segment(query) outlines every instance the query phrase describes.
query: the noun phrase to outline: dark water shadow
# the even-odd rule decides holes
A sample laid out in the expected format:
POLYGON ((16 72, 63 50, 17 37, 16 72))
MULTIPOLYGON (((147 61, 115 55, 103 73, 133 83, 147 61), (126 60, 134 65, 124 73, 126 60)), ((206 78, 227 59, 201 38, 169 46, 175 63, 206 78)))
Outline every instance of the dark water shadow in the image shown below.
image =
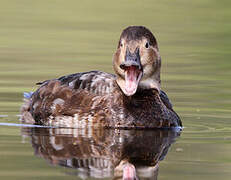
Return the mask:
POLYGON ((78 176, 82 178, 102 178, 125 179, 157 179, 159 166, 159 161, 164 159, 172 143, 174 143, 176 139, 180 134, 180 132, 175 130, 125 130, 86 128, 77 129, 65 128, 54 128, 22 127, 22 135, 30 136, 32 146, 36 155, 44 159, 52 165, 62 166, 74 169, 70 174, 78 176))

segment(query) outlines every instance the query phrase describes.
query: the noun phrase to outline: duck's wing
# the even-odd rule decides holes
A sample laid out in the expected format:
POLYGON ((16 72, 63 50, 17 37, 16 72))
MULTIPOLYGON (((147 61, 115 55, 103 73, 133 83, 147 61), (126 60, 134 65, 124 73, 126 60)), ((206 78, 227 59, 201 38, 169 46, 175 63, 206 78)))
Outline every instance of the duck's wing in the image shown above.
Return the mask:
MULTIPOLYGON (((45 81, 41 83, 39 88, 33 93, 29 100, 29 103, 26 110, 25 109, 22 111, 29 111, 36 123, 41 124, 49 124, 49 117, 53 116, 54 117, 65 115, 72 116, 77 113, 83 116, 91 111, 95 109, 102 114, 102 117, 106 117, 107 110, 104 109, 108 106, 107 95, 111 96, 110 95, 115 89, 116 85, 115 80, 115 75, 98 71, 89 71, 91 72, 78 73, 60 77, 60 78, 45 81)), ((95 116, 99 116, 99 112, 98 114, 94 114, 95 116)))
POLYGON ((163 103, 164 103, 167 108, 173 110, 173 108, 172 104, 169 99, 167 95, 164 91, 161 90, 160 93, 160 97, 163 103))
POLYGON ((173 106, 169 99, 167 95, 164 91, 161 90, 160 95, 160 97, 162 101, 167 108, 174 113, 177 118, 176 117, 177 124, 176 122, 177 125, 175 126, 179 126, 182 127, 182 123, 179 116, 177 114, 173 109, 173 106))
POLYGON ((37 83, 37 85, 44 86, 45 86, 53 81, 57 81, 60 82, 60 85, 65 85, 71 89, 75 91, 78 90, 85 90, 89 92, 87 93, 91 93, 97 95, 105 95, 111 92, 114 86, 115 79, 115 75, 99 71, 91 71, 89 72, 77 73, 69 75, 63 76, 59 78, 52 80, 48 80, 41 82, 37 83))

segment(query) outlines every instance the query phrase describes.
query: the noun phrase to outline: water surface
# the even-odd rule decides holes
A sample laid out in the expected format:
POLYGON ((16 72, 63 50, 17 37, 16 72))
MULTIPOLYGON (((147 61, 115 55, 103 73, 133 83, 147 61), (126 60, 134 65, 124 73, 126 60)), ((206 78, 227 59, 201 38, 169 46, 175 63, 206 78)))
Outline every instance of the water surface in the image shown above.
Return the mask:
MULTIPOLYGON (((154 33, 157 38, 162 58, 162 88, 168 94, 183 122, 185 128, 174 144, 169 148, 168 153, 163 160, 159 162, 159 168, 158 179, 210 179, 230 179, 231 173, 231 123, 230 119, 231 109, 230 81, 231 73, 231 65, 230 58, 231 47, 230 2, 225 0, 219 1, 212 0, 208 1, 195 0, 190 2, 181 0, 171 1, 167 0, 161 1, 103 1, 53 1, 49 0, 45 1, 11 0, 13 1, 1 1, 0 21, 0 104, 0 123, 19 123, 19 110, 22 103, 22 95, 24 91, 32 91, 36 89, 36 82, 72 73, 93 70, 100 70, 112 73, 112 55, 116 48, 118 39, 122 29, 129 25, 145 25, 154 33)), ((77 172, 69 172, 70 168, 51 165, 46 159, 36 156, 31 141, 31 136, 26 136, 22 132, 22 128, 17 126, 6 126, 0 125, 0 178, 9 179, 81 179, 77 172)))

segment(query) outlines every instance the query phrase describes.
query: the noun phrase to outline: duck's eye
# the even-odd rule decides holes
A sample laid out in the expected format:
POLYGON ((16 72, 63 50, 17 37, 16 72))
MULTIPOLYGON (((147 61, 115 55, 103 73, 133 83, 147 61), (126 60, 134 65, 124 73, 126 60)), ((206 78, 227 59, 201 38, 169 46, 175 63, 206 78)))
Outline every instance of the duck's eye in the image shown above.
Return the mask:
POLYGON ((150 45, 149 42, 146 42, 145 47, 148 48, 149 48, 150 45))
POLYGON ((120 43, 120 47, 123 47, 123 43, 120 43))

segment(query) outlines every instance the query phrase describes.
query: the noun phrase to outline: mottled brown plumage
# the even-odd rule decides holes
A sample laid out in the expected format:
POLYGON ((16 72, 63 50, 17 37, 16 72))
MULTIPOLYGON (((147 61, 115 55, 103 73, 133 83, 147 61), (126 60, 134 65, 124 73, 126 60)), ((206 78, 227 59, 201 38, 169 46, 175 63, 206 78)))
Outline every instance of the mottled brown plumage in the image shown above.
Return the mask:
POLYGON ((38 90, 34 92, 30 99, 26 102, 22 109, 22 119, 27 122, 30 121, 37 124, 52 125, 62 127, 76 127, 88 125, 91 126, 99 126, 121 128, 150 128, 171 127, 182 126, 181 121, 177 114, 173 111, 172 106, 166 94, 160 90, 160 71, 161 61, 156 40, 150 31, 144 27, 140 26, 132 26, 127 28, 122 32, 116 52, 113 58, 113 64, 116 75, 106 73, 98 71, 93 71, 82 73, 78 73, 65 76, 55 79, 42 82, 38 90))

